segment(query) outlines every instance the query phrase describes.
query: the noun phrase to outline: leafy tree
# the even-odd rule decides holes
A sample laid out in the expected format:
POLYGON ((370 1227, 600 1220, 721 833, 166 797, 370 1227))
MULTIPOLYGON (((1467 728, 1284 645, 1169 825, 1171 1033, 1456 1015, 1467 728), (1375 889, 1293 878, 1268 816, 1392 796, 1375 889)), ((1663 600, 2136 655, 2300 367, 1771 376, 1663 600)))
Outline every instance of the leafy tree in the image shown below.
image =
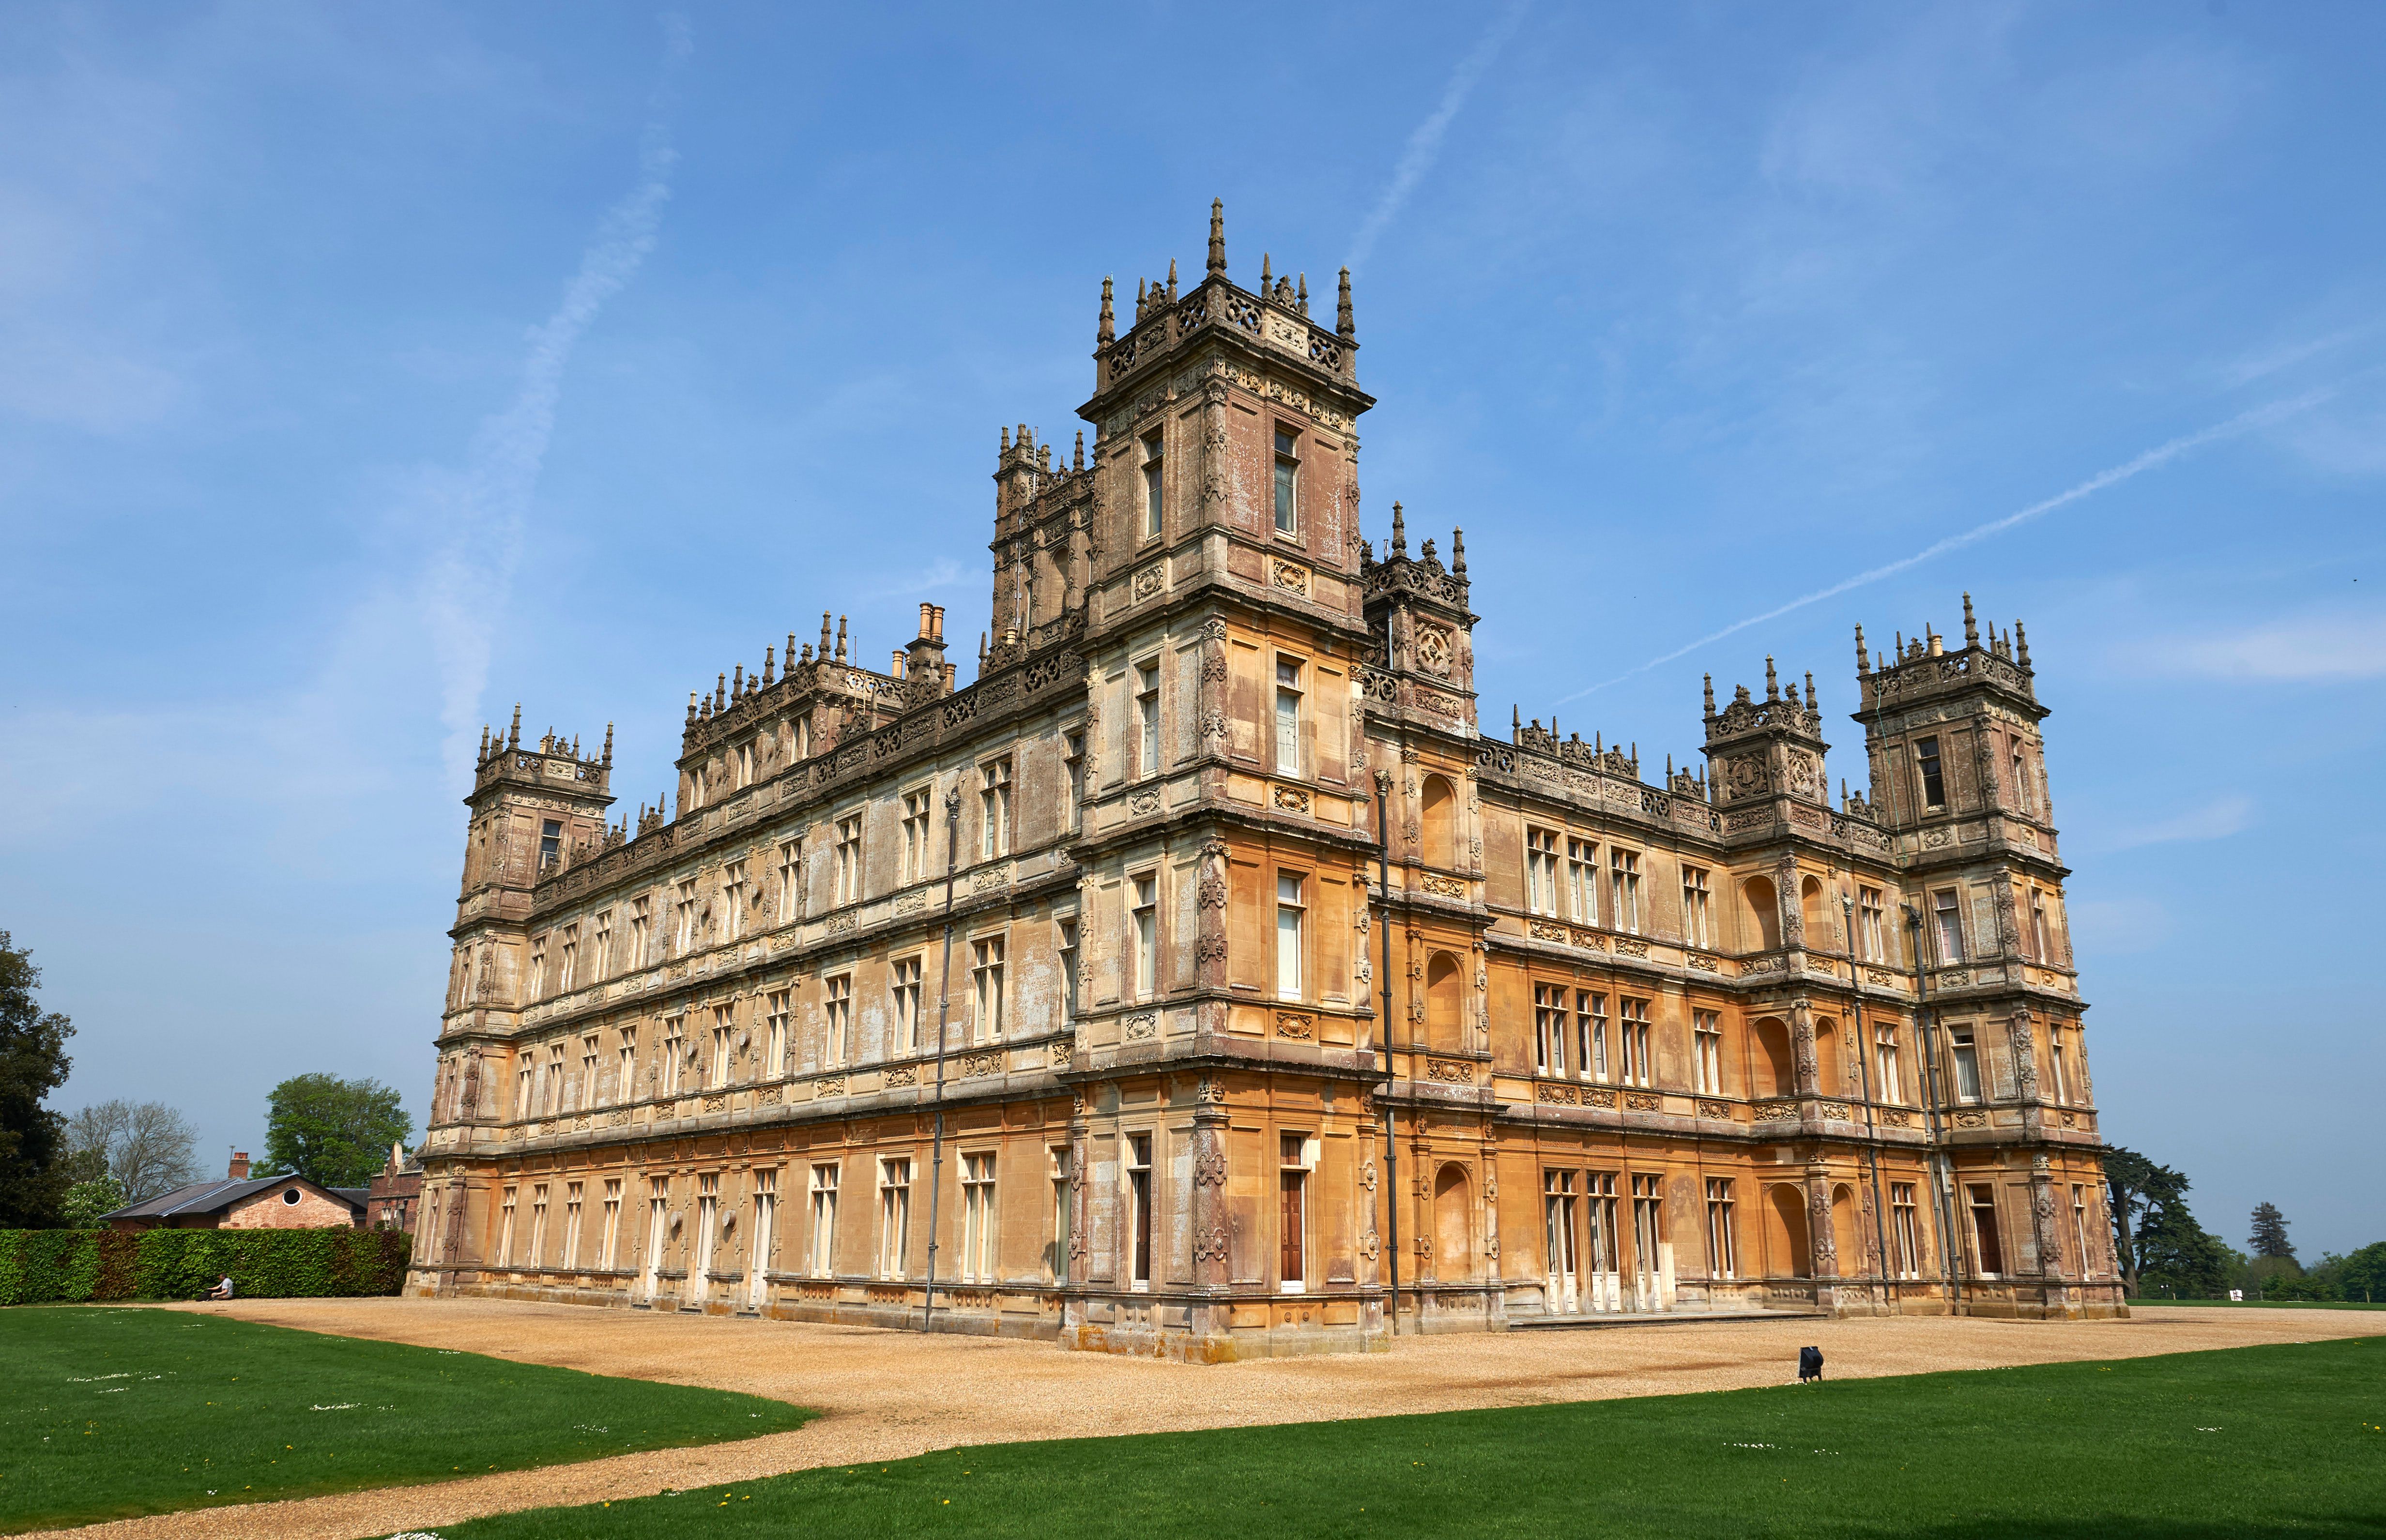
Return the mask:
POLYGON ((59 1162, 63 1143, 62 1118, 42 1104, 48 1093, 65 1082, 70 1066, 65 1045, 74 1027, 65 1014, 41 1011, 34 996, 41 978, 28 950, 12 947, 9 933, 0 930, 0 1228, 48 1228, 56 1224, 68 1182, 59 1162))
POLYGON ((2319 1267, 2314 1269, 2311 1277, 2329 1285, 2339 1298, 2369 1302, 2386 1301, 2386 1240, 2359 1248, 2347 1256, 2325 1255, 2319 1267))
POLYGON ((2255 1207, 2252 1214, 2252 1234, 2250 1242, 2254 1257, 2293 1260, 2296 1253, 2287 1235, 2289 1222, 2272 1202, 2265 1201, 2255 1207))
POLYGON ((2185 1175, 2125 1147, 2108 1147, 2103 1160, 2112 1196, 2116 1252, 2129 1294, 2137 1297, 2165 1292, 2184 1297, 2217 1297, 2225 1293, 2236 1266, 2234 1254, 2195 1221, 2184 1198, 2191 1183, 2185 1175))
POLYGON ((90 1180, 89 1169, 95 1156, 99 1171, 118 1181, 132 1201, 144 1200, 199 1179, 195 1155, 196 1131, 182 1112, 161 1102, 135 1103, 113 1099, 78 1109, 67 1121, 67 1144, 82 1180, 90 1180))
POLYGON ((62 1205, 62 1219, 65 1228, 94 1230, 104 1228, 101 1217, 127 1205, 132 1200, 114 1177, 103 1174, 95 1179, 78 1181, 69 1188, 62 1205))
POLYGON ((350 1081, 327 1073, 308 1073, 283 1081, 270 1095, 265 1161, 256 1175, 299 1174, 323 1186, 362 1187, 383 1168, 389 1146, 408 1140, 413 1128, 397 1090, 369 1078, 350 1081))

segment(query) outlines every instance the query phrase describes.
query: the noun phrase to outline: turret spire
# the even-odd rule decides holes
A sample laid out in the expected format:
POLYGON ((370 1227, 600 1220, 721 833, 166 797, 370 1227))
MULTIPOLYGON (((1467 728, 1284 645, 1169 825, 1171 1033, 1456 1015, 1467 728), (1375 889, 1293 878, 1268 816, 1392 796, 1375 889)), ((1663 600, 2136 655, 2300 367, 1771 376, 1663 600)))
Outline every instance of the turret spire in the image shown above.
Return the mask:
POLYGON ((509 750, 519 748, 521 719, 521 705, 518 701, 514 706, 507 744, 509 750))
POLYGON ((1213 275, 1225 273, 1227 269, 1223 217, 1223 199, 1213 198, 1210 227, 1207 263, 1207 271, 1213 275))
POLYGON ((1768 702, 1777 701, 1780 697, 1776 673, 1774 657, 1770 655, 1766 656, 1766 698, 1768 702))
POLYGON ((818 652, 819 658, 824 662, 829 658, 831 652, 831 612, 824 609, 823 613, 818 652))
POLYGON ((1710 719, 1715 715, 1714 696, 1712 673, 1708 672, 1703 676, 1704 713, 1710 719))
POLYGON ((1337 307, 1337 334, 1347 340, 1355 338, 1355 334, 1350 270, 1346 265, 1340 271, 1337 307))
POLYGON ((1393 507, 1393 532, 1391 555, 1396 557, 1405 557, 1407 553, 1402 504, 1396 501, 1393 507))
POLYGON ((1084 432, 1081 428, 1075 434, 1075 445, 1074 454, 1073 470, 1076 471, 1082 471, 1086 469, 1085 453, 1085 441, 1084 432))
POLYGON ((1966 647, 1978 647, 1979 639, 1978 630, 1974 612, 1972 597, 1967 591, 1963 595, 1963 606, 1966 647))
POLYGON ((1454 527, 1453 532, 1452 558, 1452 574, 1463 578, 1467 572, 1463 527, 1454 527))
POLYGON ((2030 659, 2026 630, 2021 620, 2016 620, 2014 630, 2017 653, 2017 661, 2020 667, 2028 670, 2030 666, 2030 659))
POLYGON ((1098 330, 1098 344, 1107 344, 1115 339, 1115 327, 1113 308, 1113 282, 1111 277, 1106 275, 1102 282, 1098 330))
POLYGON ((1178 284, 1177 269, 1175 259, 1172 257, 1170 261, 1167 286, 1167 298, 1172 305, 1178 298, 1178 284))
POLYGON ((1272 258, 1270 254, 1263 252, 1262 258, 1262 269, 1260 291, 1262 298, 1269 297, 1268 293, 1272 284, 1272 258))
POLYGON ((835 644, 835 659, 840 662, 846 661, 848 657, 847 635, 847 617, 840 615, 837 619, 835 644))
POLYGON ((1855 626, 1855 642, 1858 670, 1860 675, 1868 673, 1870 669, 1869 656, 1866 648, 1863 627, 1860 623, 1855 626))

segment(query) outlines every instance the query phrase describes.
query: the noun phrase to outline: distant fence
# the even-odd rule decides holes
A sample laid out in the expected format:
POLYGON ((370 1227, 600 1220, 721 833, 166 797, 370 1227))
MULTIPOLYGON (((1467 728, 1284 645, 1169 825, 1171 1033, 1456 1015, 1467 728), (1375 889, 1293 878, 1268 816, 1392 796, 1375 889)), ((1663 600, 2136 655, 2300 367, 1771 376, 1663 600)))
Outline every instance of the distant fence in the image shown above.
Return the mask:
POLYGON ((34 1303, 196 1298, 229 1274, 237 1297, 356 1296, 398 1294, 408 1267, 412 1237, 402 1232, 349 1229, 160 1229, 138 1233, 81 1230, 0 1231, 0 1306, 34 1303))

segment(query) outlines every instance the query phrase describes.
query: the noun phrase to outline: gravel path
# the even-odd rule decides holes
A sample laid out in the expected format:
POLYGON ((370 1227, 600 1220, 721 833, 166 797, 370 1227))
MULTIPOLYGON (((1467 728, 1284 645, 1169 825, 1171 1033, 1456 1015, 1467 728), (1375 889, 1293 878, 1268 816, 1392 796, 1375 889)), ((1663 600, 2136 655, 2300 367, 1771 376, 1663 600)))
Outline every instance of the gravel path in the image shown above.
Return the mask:
POLYGON ((743 1391, 812 1407, 825 1414, 798 1431, 699 1448, 658 1451, 411 1487, 160 1515, 61 1532, 94 1540, 355 1540, 526 1508, 585 1503, 757 1478, 808 1467, 891 1459, 962 1445, 1297 1421, 1749 1387, 1793 1379, 1797 1347, 1820 1345, 1833 1377, 1861 1377, 2109 1358, 2386 1333, 2386 1318, 2360 1311, 2141 1309, 2132 1321, 2041 1325, 1969 1319, 1801 1320, 1400 1339, 1389 1354, 1323 1356, 1208 1367, 1062 1351, 1048 1343, 910 1334, 870 1329, 472 1300, 260 1300, 198 1308, 270 1324, 448 1348, 609 1374, 743 1391))

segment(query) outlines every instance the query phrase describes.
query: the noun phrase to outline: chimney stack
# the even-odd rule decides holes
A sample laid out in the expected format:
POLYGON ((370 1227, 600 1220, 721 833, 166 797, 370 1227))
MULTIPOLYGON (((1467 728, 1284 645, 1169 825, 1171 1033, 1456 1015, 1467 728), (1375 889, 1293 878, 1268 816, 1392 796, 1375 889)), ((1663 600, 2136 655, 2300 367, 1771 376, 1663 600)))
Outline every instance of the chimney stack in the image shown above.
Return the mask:
POLYGON ((233 1181, 246 1181, 249 1175, 250 1162, 247 1153, 235 1150, 231 1157, 228 1169, 228 1179, 233 1181))

